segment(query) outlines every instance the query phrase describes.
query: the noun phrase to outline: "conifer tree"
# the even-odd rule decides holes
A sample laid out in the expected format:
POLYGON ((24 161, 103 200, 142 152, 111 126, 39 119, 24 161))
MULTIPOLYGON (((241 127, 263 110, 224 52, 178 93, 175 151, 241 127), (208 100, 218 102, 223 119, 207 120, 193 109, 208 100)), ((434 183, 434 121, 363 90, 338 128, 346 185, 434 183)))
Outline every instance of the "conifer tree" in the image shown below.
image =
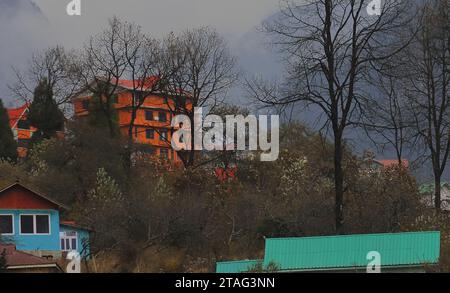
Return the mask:
POLYGON ((7 112, 3 105, 2 101, 0 99, 0 159, 6 160, 10 160, 15 161, 17 158, 17 144, 15 140, 14 141, 14 136, 9 123, 9 117, 7 112))
POLYGON ((58 107, 56 102, 53 97, 53 90, 44 77, 35 89, 33 99, 28 116, 31 125, 38 129, 33 136, 33 141, 38 141, 51 138, 55 136, 57 132, 63 130, 64 124, 64 116, 62 112, 58 107))

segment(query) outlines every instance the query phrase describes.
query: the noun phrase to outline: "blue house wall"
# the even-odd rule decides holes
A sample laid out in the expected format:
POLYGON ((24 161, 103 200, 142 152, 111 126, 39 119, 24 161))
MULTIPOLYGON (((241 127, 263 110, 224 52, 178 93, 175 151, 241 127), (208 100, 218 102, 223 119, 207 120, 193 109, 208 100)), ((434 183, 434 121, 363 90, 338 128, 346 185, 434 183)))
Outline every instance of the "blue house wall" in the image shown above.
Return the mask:
POLYGON ((58 210, 16 210, 0 209, 0 214, 13 214, 14 230, 14 235, 2 235, 2 239, 4 242, 15 243, 17 250, 26 250, 60 251, 60 246, 59 235, 60 231, 59 214, 58 210), (29 234, 25 235, 20 233, 20 215, 46 215, 50 215, 50 234, 29 234))
POLYGON ((81 228, 66 225, 62 224, 60 227, 60 232, 77 232, 77 247, 76 251, 84 258, 88 256, 89 256, 90 252, 89 239, 89 231, 86 230, 81 228))

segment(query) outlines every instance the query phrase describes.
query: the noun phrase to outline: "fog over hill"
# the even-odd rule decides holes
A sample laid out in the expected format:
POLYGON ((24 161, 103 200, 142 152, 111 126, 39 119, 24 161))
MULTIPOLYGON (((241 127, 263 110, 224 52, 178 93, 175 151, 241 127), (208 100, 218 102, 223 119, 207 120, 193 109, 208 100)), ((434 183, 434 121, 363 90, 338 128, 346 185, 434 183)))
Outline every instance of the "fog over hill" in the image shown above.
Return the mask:
POLYGON ((50 28, 48 21, 39 8, 35 3, 29 0, 0 0, 0 96, 6 101, 6 105, 11 105, 14 101, 7 88, 7 84, 12 82, 13 72, 11 67, 16 66, 21 67, 34 51, 44 47, 51 37, 48 33, 50 28))

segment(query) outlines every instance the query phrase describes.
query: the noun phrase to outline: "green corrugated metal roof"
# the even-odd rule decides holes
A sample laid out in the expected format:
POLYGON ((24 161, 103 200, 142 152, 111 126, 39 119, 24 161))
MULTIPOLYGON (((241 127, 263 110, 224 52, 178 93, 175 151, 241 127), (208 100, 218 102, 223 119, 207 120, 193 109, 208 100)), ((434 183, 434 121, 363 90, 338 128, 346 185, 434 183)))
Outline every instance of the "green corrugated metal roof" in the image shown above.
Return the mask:
POLYGON ((398 266, 428 264, 433 264, 438 262, 440 251, 440 232, 412 232, 410 233, 380 234, 350 235, 319 237, 288 238, 272 239, 266 239, 264 266, 272 262, 279 266, 281 270, 304 270, 366 267, 369 261, 365 258, 370 251, 378 251, 381 255, 381 266, 398 266))
MULTIPOLYGON (((421 194, 425 194, 434 193, 435 189, 435 184, 433 183, 425 183, 427 184, 423 184, 419 187, 419 191, 421 194)), ((450 184, 447 182, 441 182, 441 188, 446 187, 450 187, 450 184)))
POLYGON ((217 262, 216 265, 216 272, 219 273, 238 273, 245 272, 252 268, 254 266, 262 263, 264 261, 262 260, 245 260, 243 261, 239 261, 217 262))

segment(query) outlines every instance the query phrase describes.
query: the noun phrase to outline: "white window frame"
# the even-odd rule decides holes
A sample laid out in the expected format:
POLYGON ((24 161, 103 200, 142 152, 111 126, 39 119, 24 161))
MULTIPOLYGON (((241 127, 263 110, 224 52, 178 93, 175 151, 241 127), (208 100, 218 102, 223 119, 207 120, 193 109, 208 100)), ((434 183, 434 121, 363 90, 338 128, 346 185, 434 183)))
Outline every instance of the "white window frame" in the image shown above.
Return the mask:
POLYGON ((20 214, 19 219, 19 227, 20 235, 34 235, 38 236, 41 235, 51 235, 51 215, 49 214, 43 213, 45 214, 20 214), (49 229, 49 233, 37 233, 36 220, 36 216, 48 216, 49 229), (21 220, 22 216, 32 216, 33 218, 33 233, 22 233, 21 226, 21 220))
POLYGON ((66 232, 69 232, 67 231, 63 231, 65 232, 60 232, 60 247, 61 251, 67 252, 75 250, 76 251, 78 251, 78 233, 75 231, 69 231, 75 233, 75 236, 66 236, 66 232), (61 240, 64 240, 65 246, 66 246, 66 239, 69 239, 70 249, 67 249, 67 246, 63 249, 61 245, 61 240), (77 246, 74 250, 72 247, 72 239, 75 239, 76 245, 77 246))
POLYGON ((14 214, 12 214, 0 213, 0 216, 12 216, 12 233, 0 233, 1 236, 11 236, 15 235, 15 228, 14 221, 15 219, 14 214))

